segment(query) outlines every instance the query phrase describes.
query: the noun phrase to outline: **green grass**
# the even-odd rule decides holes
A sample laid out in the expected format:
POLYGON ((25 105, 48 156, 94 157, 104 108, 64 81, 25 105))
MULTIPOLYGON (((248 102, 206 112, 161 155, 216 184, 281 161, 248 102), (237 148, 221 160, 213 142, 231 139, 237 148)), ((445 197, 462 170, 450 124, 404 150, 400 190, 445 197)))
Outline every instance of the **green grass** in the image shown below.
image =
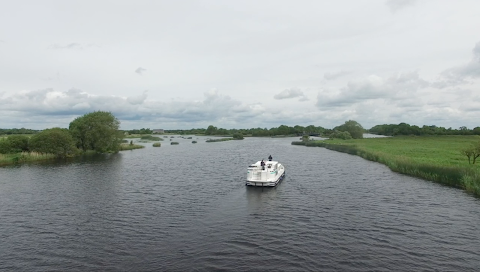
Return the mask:
POLYGON ((122 143, 121 145, 120 143, 120 149, 118 150, 122 151, 127 150, 140 149, 146 147, 142 145, 132 144, 126 144, 122 143))
POLYGON ((153 147, 161 147, 161 143, 155 142, 157 143, 153 143, 153 147))
POLYGON ((219 139, 207 139, 206 142, 218 142, 227 141, 234 140, 234 138, 221 138, 219 139))
POLYGON ((141 140, 157 141, 162 141, 164 140, 159 137, 150 135, 144 135, 146 136, 141 136, 141 140))
POLYGON ((9 165, 19 163, 31 162, 48 160, 50 159, 54 159, 56 155, 50 154, 43 154, 35 152, 20 152, 22 153, 6 154, 0 154, 0 165, 9 165))
POLYGON ((302 142, 293 142, 292 144, 311 146, 318 146, 337 151, 360 156, 366 159, 387 165, 392 170, 401 173, 433 181, 450 186, 461 188, 480 197, 480 164, 469 164, 466 156, 461 154, 461 150, 480 141, 480 137, 476 136, 434 136, 426 137, 397 137, 344 140, 330 140, 302 142))

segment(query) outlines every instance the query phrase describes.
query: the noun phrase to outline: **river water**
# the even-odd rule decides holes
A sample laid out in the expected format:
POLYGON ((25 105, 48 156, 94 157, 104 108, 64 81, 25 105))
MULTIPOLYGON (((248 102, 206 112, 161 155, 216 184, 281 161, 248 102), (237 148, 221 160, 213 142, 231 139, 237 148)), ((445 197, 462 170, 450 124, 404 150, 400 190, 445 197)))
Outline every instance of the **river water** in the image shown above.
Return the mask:
POLYGON ((194 137, 198 142, 177 137, 178 145, 169 145, 169 138, 158 149, 148 143, 144 149, 58 162, 5 167, 0 168, 0 270, 5 271, 480 271, 480 200, 460 190, 391 172, 387 167, 358 157, 325 149, 290 145, 295 138, 247 138, 242 141, 205 143, 205 137, 194 137), (275 188, 256 188, 244 187, 247 165, 271 155, 286 166, 286 179, 275 188))

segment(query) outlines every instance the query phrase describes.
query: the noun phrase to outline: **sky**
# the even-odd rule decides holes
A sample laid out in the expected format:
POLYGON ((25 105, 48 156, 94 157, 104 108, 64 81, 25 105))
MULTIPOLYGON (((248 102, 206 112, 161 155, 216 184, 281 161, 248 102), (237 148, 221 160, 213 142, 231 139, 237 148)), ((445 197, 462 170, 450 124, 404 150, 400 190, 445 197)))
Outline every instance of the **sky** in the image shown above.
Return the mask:
POLYGON ((239 1, 227 0, 80 0, 0 0, 0 128, 16 128, 43 129, 55 127, 67 127, 72 120, 92 111, 109 111, 121 121, 120 129, 179 129, 206 128, 211 125, 221 128, 269 128, 281 126, 310 125, 332 128, 353 119, 367 129, 382 124, 432 125, 456 128, 463 126, 471 129, 480 125, 480 0, 246 0, 239 1))

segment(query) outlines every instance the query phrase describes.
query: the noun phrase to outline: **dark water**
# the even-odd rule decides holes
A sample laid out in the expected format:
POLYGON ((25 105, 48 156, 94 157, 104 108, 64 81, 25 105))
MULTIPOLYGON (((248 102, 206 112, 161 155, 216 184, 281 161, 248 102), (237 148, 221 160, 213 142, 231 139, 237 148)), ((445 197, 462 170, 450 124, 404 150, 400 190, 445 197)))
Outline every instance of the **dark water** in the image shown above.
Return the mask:
POLYGON ((394 173, 384 166, 353 156, 324 149, 290 145, 292 139, 251 139, 207 144, 201 137, 198 144, 192 144, 191 140, 179 139, 180 145, 170 147, 168 140, 159 148, 153 148, 149 143, 145 149, 75 161, 0 168, 0 270, 5 271, 480 271, 480 200, 458 190, 394 173), (251 163, 266 157, 270 154, 286 166, 286 178, 276 189, 245 188, 246 167, 251 163))

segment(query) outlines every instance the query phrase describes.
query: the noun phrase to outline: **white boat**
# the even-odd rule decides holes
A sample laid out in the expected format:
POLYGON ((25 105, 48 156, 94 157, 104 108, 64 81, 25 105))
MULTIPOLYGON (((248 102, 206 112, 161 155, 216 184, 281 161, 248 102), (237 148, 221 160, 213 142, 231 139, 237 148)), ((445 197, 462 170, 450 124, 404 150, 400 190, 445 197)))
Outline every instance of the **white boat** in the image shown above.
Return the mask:
POLYGON ((264 161, 265 165, 262 167, 262 161, 258 161, 254 164, 248 166, 247 177, 246 185, 248 186, 273 187, 277 185, 281 181, 282 181, 285 175, 285 167, 277 161, 264 161))

